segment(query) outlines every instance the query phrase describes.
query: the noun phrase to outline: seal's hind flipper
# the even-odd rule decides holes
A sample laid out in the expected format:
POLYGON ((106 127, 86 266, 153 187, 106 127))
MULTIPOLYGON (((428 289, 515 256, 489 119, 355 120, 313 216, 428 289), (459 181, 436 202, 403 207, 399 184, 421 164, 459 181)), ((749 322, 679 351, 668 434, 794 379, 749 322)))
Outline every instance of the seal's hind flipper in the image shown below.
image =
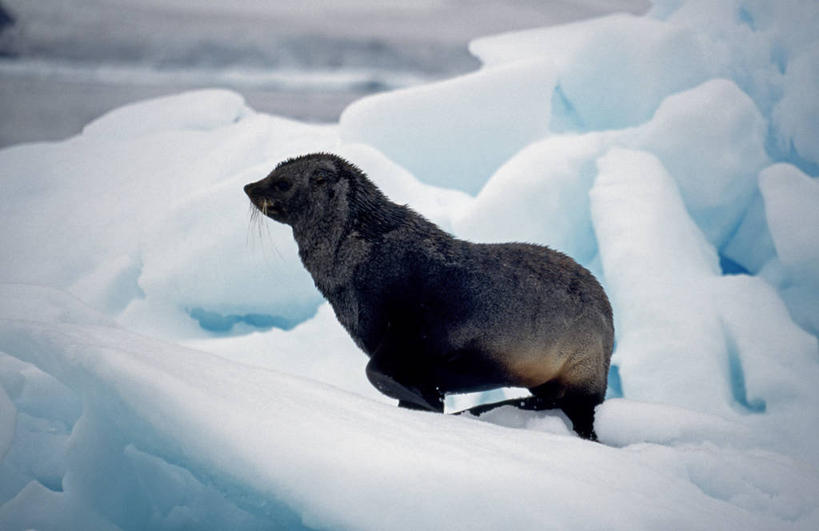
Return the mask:
POLYGON ((562 399, 556 400, 550 396, 532 396, 523 398, 510 399, 499 402, 484 404, 454 413, 452 415, 460 415, 464 413, 469 413, 477 417, 503 406, 513 406, 521 410, 534 411, 553 409, 561 409, 572 423, 572 428, 581 438, 597 442, 598 438, 594 428, 594 415, 595 407, 600 401, 593 398, 589 399, 572 397, 568 400, 562 399))
POLYGON ((509 399, 498 402, 483 404, 464 410, 453 413, 455 415, 459 415, 465 413, 469 413, 475 416, 480 416, 485 413, 501 407, 510 405, 523 410, 536 410, 549 409, 544 407, 542 401, 539 397, 531 396, 522 398, 509 399))

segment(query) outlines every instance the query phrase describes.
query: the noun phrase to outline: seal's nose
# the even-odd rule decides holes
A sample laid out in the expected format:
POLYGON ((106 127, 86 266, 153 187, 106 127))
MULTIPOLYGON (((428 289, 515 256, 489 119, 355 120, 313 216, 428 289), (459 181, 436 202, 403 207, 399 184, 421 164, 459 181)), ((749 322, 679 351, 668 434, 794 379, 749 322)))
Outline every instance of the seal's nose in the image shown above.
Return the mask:
POLYGON ((253 193, 254 185, 256 183, 251 183, 244 186, 244 192, 250 197, 252 197, 253 193))

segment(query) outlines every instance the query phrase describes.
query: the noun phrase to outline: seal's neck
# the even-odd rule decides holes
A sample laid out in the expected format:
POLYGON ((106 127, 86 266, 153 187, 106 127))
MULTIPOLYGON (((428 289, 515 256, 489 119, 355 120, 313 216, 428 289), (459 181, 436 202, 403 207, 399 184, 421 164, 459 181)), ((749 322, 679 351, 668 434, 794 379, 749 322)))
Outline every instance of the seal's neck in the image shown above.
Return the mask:
POLYGON ((332 203, 305 213, 292 226, 302 262, 313 278, 316 285, 325 297, 333 301, 333 294, 345 286, 349 285, 356 267, 367 259, 371 248, 379 243, 385 235, 396 230, 408 231, 423 235, 442 233, 436 226, 405 206, 397 205, 385 197, 375 185, 363 178, 357 179, 353 177, 346 181, 344 193, 339 193, 332 203))
POLYGON ((371 241, 377 241, 384 235, 398 229, 418 234, 441 233, 439 228, 406 206, 393 203, 370 181, 361 179, 352 183, 349 196, 350 210, 350 230, 359 234, 364 238, 371 241))
POLYGON ((343 284, 348 281, 352 274, 352 268, 342 251, 346 246, 345 241, 350 239, 343 222, 333 216, 317 216, 293 225, 293 234, 299 249, 299 255, 303 264, 313 278, 315 284, 325 297, 330 298, 330 294, 343 284))

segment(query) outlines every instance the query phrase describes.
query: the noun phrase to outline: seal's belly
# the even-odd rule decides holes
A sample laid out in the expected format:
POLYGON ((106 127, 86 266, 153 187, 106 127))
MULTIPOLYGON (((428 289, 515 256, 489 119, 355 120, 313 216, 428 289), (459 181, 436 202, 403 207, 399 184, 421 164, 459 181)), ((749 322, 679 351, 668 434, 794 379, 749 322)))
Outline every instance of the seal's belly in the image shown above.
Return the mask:
POLYGON ((561 379, 567 364, 568 356, 563 353, 557 344, 549 347, 544 346, 539 348, 528 346, 523 346, 503 354, 505 368, 511 380, 513 385, 530 388, 535 387, 552 380, 561 379))

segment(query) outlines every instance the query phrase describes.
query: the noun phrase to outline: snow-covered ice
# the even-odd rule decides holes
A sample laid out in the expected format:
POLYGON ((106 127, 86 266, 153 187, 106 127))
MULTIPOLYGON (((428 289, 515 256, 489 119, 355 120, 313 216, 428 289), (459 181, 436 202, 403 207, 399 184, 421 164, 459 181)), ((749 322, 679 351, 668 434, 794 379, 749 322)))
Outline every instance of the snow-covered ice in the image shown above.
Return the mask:
POLYGON ((410 171, 421 180, 438 186, 458 188, 473 193, 479 190, 501 163, 527 144, 547 134, 550 103, 548 88, 554 84, 554 73, 549 59, 537 59, 509 64, 429 85, 381 94, 357 101, 344 111, 340 119, 340 136, 344 142, 370 144, 410 171))
POLYGON ((336 125, 312 125, 258 113, 230 90, 203 90, 135 104, 110 112, 64 142, 20 145, 0 151, 0 517, 2 529, 254 529, 287 528, 417 529, 441 527, 479 529, 819 529, 819 164, 816 110, 819 6, 813 1, 658 1, 645 17, 625 15, 479 39, 470 48, 485 66, 467 76, 363 99, 350 106, 336 125), (393 200, 409 205, 458 236, 480 241, 527 240, 564 250, 599 275, 614 305, 617 335, 608 398, 596 411, 600 445, 578 439, 563 414, 500 408, 478 419, 401 410, 369 386, 362 370, 367 360, 345 333, 301 266, 288 228, 252 216, 241 185, 260 178, 283 158, 314 151, 336 152, 363 168, 393 200))
MULTIPOLYGON (((38 420, 61 426, 48 432, 31 421, 35 412, 21 399, 18 431, 46 438, 64 475, 48 489, 42 477, 16 478, 24 487, 0 509, 0 515, 12 528, 35 525, 50 528, 47 521, 105 527, 99 519, 127 528, 223 527, 226 521, 239 528, 260 528, 266 525, 375 529, 446 525, 465 528, 562 528, 578 526, 596 528, 669 527, 710 528, 717 519, 750 529, 770 528, 784 519, 811 519, 817 479, 792 458, 753 448, 733 448, 729 441, 745 434, 726 420, 669 407, 615 399, 600 411, 601 438, 615 446, 585 442, 547 422, 549 414, 538 415, 520 430, 469 419, 403 411, 331 386, 138 335, 115 325, 92 324, 82 303, 63 297, 63 316, 19 314, 13 308, 20 299, 48 304, 60 296, 40 288, 5 287, 0 342, 22 359, 10 358, 3 366, 21 367, 24 391, 35 379, 46 380, 38 391, 75 406, 69 428, 55 409, 40 411, 38 420), (629 431, 641 438, 629 442, 629 431)), ((37 464, 32 446, 5 465, 19 475, 37 464)))

